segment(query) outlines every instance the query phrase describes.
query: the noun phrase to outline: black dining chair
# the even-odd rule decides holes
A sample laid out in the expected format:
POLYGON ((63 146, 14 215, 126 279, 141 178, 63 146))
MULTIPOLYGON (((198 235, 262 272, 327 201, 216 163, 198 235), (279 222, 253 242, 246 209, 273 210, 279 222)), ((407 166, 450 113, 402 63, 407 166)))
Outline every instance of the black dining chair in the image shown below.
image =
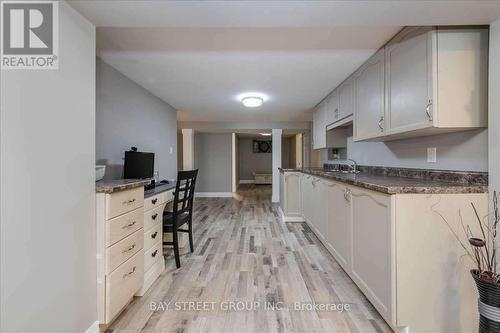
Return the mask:
POLYGON ((184 232, 188 233, 189 239, 190 251, 194 252, 192 226, 192 216, 195 187, 198 169, 190 171, 179 171, 174 195, 173 208, 171 212, 165 211, 163 215, 163 233, 172 233, 172 241, 163 241, 163 245, 172 245, 174 250, 174 255, 177 268, 180 268, 178 232, 184 232), (187 229, 181 229, 179 228, 187 223, 187 229))

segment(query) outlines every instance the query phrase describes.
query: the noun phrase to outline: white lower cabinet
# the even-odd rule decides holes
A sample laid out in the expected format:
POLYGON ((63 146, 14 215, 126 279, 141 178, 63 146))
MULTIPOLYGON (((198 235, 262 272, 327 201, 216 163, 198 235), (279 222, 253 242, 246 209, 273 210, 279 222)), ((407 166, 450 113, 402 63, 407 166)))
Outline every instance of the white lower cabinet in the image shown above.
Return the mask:
MULTIPOLYGON (((474 220, 473 210, 468 208, 473 202, 481 216, 486 216, 488 209, 488 193, 440 194, 386 194, 351 185, 306 174, 301 174, 301 208, 304 219, 325 246, 395 332, 407 328, 411 333, 444 332, 455 332, 458 326, 465 332, 477 331, 477 293, 469 272, 472 264, 462 259, 463 251, 448 227, 458 231, 461 227, 459 214, 465 222, 474 220), (447 219, 449 226, 443 221, 441 215, 447 219)), ((470 225, 474 234, 480 232, 475 224, 470 225)))
POLYGON ((312 219, 311 223, 317 235, 321 240, 321 241, 325 242, 327 233, 327 223, 328 207, 324 203, 324 199, 326 196, 329 182, 322 178, 316 177, 312 177, 312 198, 313 204, 312 219))
POLYGON ((301 181, 301 201, 302 213, 305 220, 310 223, 312 220, 312 212, 313 208, 312 206, 313 202, 312 201, 313 189, 312 180, 313 176, 302 174, 301 181))
POLYGON ((350 220, 350 209, 349 202, 347 197, 348 189, 345 185, 335 182, 330 182, 328 188, 326 197, 328 201, 328 211, 326 245, 329 250, 339 263, 345 270, 349 269, 351 260, 350 257, 350 220))
POLYGON ((393 322, 392 306, 395 301, 395 295, 392 289, 393 284, 394 260, 394 222, 391 216, 391 196, 371 191, 357 189, 352 187, 347 195, 351 208, 351 239, 352 243, 351 276, 379 312, 389 322, 393 322))

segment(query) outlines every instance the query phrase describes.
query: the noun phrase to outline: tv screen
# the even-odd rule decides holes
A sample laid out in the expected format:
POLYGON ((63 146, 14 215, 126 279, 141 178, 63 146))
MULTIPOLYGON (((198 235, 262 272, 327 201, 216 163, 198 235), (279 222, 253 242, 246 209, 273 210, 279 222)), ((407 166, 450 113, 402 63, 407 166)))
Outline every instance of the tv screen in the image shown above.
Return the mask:
POLYGON ((124 174, 124 179, 143 179, 152 178, 154 173, 154 153, 130 151, 125 151, 124 174))

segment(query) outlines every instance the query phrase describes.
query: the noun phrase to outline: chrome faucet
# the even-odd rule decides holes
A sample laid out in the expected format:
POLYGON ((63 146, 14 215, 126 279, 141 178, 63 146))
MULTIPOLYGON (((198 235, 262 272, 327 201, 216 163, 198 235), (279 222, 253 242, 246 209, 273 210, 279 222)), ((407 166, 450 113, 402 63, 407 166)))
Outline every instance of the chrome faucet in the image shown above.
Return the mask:
POLYGON ((351 159, 347 159, 346 161, 348 161, 352 163, 353 164, 348 166, 352 169, 351 170, 350 172, 355 173, 359 172, 357 170, 357 162, 355 160, 351 159))

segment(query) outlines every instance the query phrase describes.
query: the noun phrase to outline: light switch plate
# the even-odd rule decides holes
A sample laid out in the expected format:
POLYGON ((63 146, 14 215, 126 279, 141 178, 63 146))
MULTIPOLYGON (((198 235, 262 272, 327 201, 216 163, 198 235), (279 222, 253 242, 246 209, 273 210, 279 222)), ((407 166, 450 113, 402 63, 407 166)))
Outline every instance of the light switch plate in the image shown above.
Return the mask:
POLYGON ((436 163, 437 161, 437 148, 435 147, 431 147, 427 148, 427 162, 432 163, 436 163))
POLYGON ((173 147, 170 147, 169 152, 170 150, 170 154, 173 154, 173 147))

